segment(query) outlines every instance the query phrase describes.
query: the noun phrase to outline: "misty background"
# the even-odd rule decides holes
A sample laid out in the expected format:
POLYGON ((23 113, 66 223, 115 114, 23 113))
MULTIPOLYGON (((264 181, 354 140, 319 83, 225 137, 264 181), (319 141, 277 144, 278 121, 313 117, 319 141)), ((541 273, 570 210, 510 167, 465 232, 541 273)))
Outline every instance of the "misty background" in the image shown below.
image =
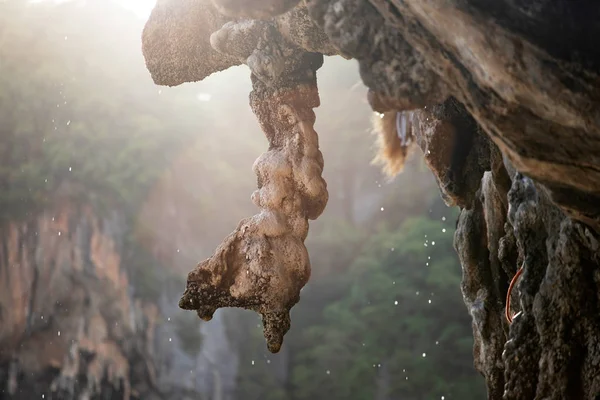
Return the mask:
MULTIPOLYGON (((84 310, 53 311, 45 306, 76 295, 55 290, 52 281, 43 279, 48 264, 49 277, 68 270, 71 276, 85 275, 84 291, 94 292, 91 302, 109 301, 113 289, 126 294, 114 304, 136 304, 132 309, 155 308, 153 328, 144 330, 145 348, 126 351, 127 331, 116 340, 108 333, 93 343, 115 342, 126 359, 116 362, 112 352, 101 353, 108 365, 124 365, 131 398, 155 398, 217 400, 380 400, 477 399, 485 397, 484 381, 473 368, 471 321, 460 294, 461 267, 452 246, 457 210, 444 206, 431 174, 417 152, 402 174, 391 182, 370 164, 374 151, 370 111, 356 62, 329 56, 317 74, 322 105, 315 110, 330 199, 325 213, 312 223, 307 241, 313 273, 292 313, 292 326, 278 355, 266 351, 259 314, 235 309, 219 310, 208 324, 177 307, 188 270, 207 257, 240 220, 257 212, 249 198, 257 182, 251 166, 268 145, 249 106, 250 72, 244 65, 213 75, 204 81, 171 88, 153 85, 141 52, 141 33, 152 2, 0 0, 0 185, 0 305, 0 399, 58 398, 55 381, 66 374, 62 340, 95 336, 93 323, 81 333, 66 321, 88 321, 84 310), (73 239, 68 251, 93 254, 81 270, 49 252, 37 241, 33 277, 24 276, 25 267, 8 256, 50 231, 55 242, 69 239, 61 231, 13 228, 60 215, 80 214, 82 210, 105 223, 100 231, 116 245, 112 251, 97 251, 73 239), (19 299, 46 286, 44 302, 34 297, 24 306, 19 299), (102 265, 114 266, 123 279, 103 278, 102 265), (144 359, 145 373, 137 372, 138 358, 144 359), (102 254, 116 254, 117 259, 104 260, 102 254), (14 239, 14 230, 25 242, 14 239)), ((72 392, 88 386, 93 373, 80 362, 72 375, 72 392)), ((130 318, 102 314, 105 322, 130 318)))

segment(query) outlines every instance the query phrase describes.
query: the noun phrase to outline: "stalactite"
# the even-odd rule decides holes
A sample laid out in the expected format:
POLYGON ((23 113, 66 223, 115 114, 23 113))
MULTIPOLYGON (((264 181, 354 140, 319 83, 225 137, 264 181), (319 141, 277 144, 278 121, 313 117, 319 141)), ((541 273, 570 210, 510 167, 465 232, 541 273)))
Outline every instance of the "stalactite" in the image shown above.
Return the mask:
MULTIPOLYGON (((257 159, 253 168, 258 178, 258 189, 252 195, 252 202, 262 210, 252 217, 242 220, 234 232, 229 235, 217 249, 212 257, 200 263, 188 276, 187 288, 179 304, 182 309, 196 310, 202 320, 210 320, 217 309, 223 307, 240 307, 256 311, 262 315, 265 336, 269 351, 279 352, 285 334, 290 328, 290 310, 299 300, 300 291, 310 277, 310 262, 304 241, 308 233, 308 219, 316 219, 324 210, 328 197, 326 184, 322 177, 323 158, 318 145, 318 136, 314 129, 315 117, 313 108, 320 105, 315 72, 323 63, 322 54, 302 52, 292 47, 278 46, 269 40, 274 33, 268 27, 260 26, 261 37, 249 58, 252 71, 253 90, 250 95, 250 104, 269 143, 269 150, 257 159)), ((217 34, 211 40, 214 47, 222 51, 228 49, 227 44, 219 41, 220 37, 226 39, 230 36, 217 34)), ((232 23, 224 28, 239 33, 239 28, 232 23)))

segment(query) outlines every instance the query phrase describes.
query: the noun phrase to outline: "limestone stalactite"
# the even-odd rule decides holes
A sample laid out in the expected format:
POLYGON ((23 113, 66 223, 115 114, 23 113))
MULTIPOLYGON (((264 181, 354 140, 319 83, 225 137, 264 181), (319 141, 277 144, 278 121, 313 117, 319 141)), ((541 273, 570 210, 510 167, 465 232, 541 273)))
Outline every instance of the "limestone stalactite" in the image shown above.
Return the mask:
POLYGON ((231 22, 211 36, 211 44, 218 51, 245 60, 252 70, 253 91, 250 95, 250 105, 269 142, 269 150, 258 158, 253 167, 258 179, 258 189, 252 195, 252 202, 261 209, 260 213, 241 222, 235 231, 226 238, 211 258, 200 263, 188 276, 187 288, 180 302, 181 309, 196 310, 201 319, 210 320, 215 310, 221 307, 239 307, 258 311, 262 316, 265 336, 269 351, 277 353, 290 326, 289 310, 299 301, 300 291, 310 277, 310 262, 304 241, 308 233, 308 220, 317 218, 324 210, 328 197, 326 184, 322 177, 323 158, 318 145, 318 136, 314 129, 315 117, 313 109, 319 105, 316 71, 322 64, 323 56, 318 53, 308 53, 282 40, 271 24, 256 22, 238 24, 231 22), (252 40, 242 42, 235 40, 241 35, 252 40), (250 43, 254 46, 239 46, 250 43))

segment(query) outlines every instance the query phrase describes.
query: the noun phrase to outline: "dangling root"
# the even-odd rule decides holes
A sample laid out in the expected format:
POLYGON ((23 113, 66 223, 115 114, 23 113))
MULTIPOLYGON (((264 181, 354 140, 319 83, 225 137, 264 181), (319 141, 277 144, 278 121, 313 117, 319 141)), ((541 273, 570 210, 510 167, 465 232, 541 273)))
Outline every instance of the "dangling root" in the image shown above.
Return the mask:
POLYGON ((410 125, 410 120, 407 121, 406 114, 393 111, 389 111, 382 114, 375 114, 373 118, 374 132, 377 136, 376 146, 378 147, 377 153, 372 163, 382 167, 383 172, 389 177, 393 177, 401 172, 410 153, 412 141, 412 129, 410 125), (404 119, 403 132, 399 132, 399 119, 404 118, 404 119))

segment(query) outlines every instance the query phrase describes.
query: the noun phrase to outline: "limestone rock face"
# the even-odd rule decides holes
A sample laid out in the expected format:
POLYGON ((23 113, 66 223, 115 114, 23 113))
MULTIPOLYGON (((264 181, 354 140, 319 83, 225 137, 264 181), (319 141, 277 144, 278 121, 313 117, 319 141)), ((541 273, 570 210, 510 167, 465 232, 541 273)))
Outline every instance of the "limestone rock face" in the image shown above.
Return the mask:
POLYGON ((48 211, 25 223, 11 223, 3 228, 0 253, 0 359, 7 376, 0 376, 3 396, 8 399, 45 398, 54 397, 72 399, 111 394, 118 399, 135 399, 143 393, 150 397, 153 390, 151 381, 143 379, 132 385, 132 379, 142 368, 142 374, 153 373, 150 349, 158 311, 154 305, 133 301, 129 293, 128 279, 121 265, 119 233, 122 229, 117 219, 98 219, 89 207, 74 208, 66 205, 54 211, 48 211))
MULTIPOLYGON (((206 14, 224 23, 218 27, 191 23, 174 35, 158 38, 181 50, 206 41, 214 29, 204 65, 191 75, 195 79, 223 69, 231 58, 252 68, 253 78, 272 88, 293 87, 301 73, 284 62, 283 54, 322 53, 357 59, 362 80, 369 88, 369 103, 377 113, 397 113, 402 124, 397 133, 403 142, 409 135, 423 151, 447 204, 462 207, 454 243, 463 267, 462 293, 473 320, 475 366, 487 380, 489 399, 596 399, 600 394, 600 329, 597 310, 600 303, 600 46, 600 8, 593 1, 545 0, 518 2, 507 0, 377 0, 233 1, 215 0, 216 9, 206 14), (524 271, 513 292, 512 313, 520 312, 510 325, 503 317, 509 282, 521 266, 524 271), (296 31, 302 26, 300 39, 288 33, 296 31), (213 58, 215 48, 223 56, 213 58)), ((148 62, 153 75, 188 68, 187 57, 197 57, 192 53, 180 53, 163 64, 148 62)), ((157 11, 146 29, 164 30, 171 22, 157 11)), ((156 10, 181 7, 179 0, 160 1, 156 10)), ((267 135, 273 135, 269 126, 262 126, 267 135)), ((193 7, 210 3, 196 0, 193 7)), ((158 51, 150 59, 159 61, 158 51)))

